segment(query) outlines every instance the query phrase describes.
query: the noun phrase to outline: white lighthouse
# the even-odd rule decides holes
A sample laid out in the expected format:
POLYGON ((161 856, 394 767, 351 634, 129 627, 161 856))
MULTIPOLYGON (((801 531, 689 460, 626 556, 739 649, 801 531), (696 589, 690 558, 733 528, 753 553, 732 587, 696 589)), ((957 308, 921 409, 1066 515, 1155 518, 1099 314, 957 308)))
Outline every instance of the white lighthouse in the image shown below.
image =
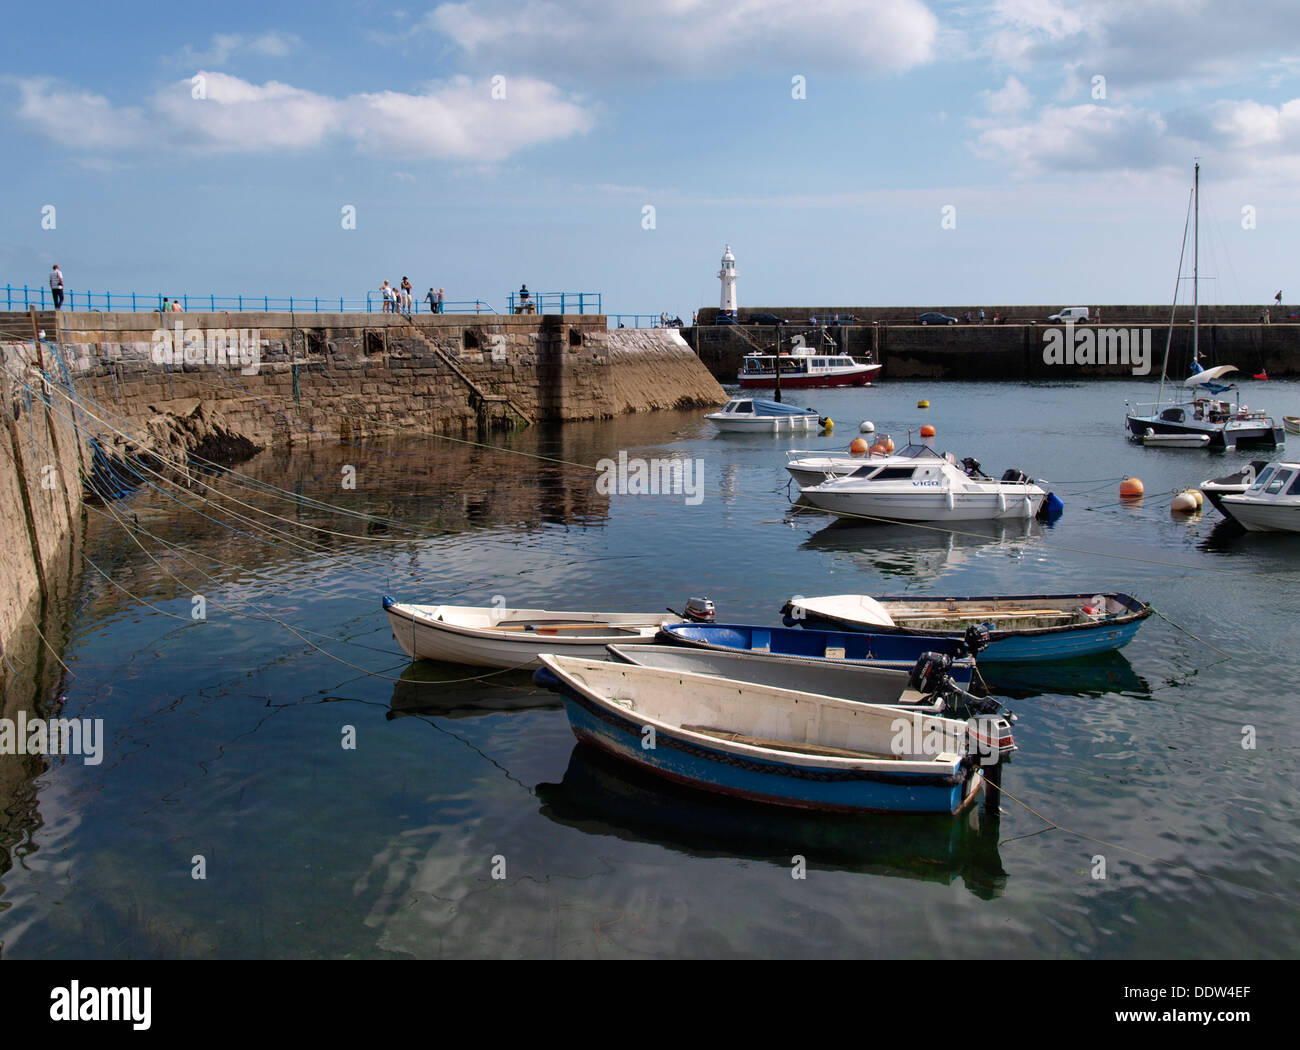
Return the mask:
POLYGON ((734 313, 738 307, 735 283, 737 275, 734 256, 730 244, 725 246, 721 262, 721 268, 718 275, 721 281, 720 311, 734 313))

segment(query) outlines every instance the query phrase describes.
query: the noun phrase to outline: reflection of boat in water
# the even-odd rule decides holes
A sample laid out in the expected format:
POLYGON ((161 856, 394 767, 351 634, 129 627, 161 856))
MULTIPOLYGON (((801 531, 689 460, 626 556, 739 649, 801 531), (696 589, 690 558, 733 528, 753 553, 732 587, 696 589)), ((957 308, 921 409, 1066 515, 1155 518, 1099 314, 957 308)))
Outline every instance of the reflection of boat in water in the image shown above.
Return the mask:
POLYGON ((971 892, 984 900, 1002 896, 1007 877, 998 854, 998 822, 986 803, 959 816, 819 814, 751 805, 674 784, 578 743, 573 750, 561 783, 536 785, 542 814, 556 822, 592 834, 657 844, 668 850, 696 857, 732 857, 763 862, 789 870, 795 855, 803 855, 809 869, 848 871, 950 884, 959 876, 971 892))
POLYGON ((981 674, 989 686, 1008 697, 1023 699, 1046 694, 1057 694, 1083 699, 1093 699, 1110 694, 1122 694, 1132 697, 1149 698, 1152 690, 1147 680, 1136 672, 1123 654, 1116 650, 1084 658, 1051 662, 994 663, 981 667, 981 674))
POLYGON ((966 522, 957 527, 909 525, 864 525, 838 520, 808 537, 800 547, 805 550, 816 550, 843 556, 866 571, 920 582, 935 579, 994 549, 1003 556, 1019 552, 1041 539, 1044 526, 1039 522, 966 522))
POLYGON ((466 680, 466 668, 456 665, 441 665, 416 660, 403 670, 400 680, 395 682, 387 719, 411 716, 429 716, 457 718, 541 708, 557 709, 563 705, 554 694, 533 686, 531 671, 507 671, 466 680))

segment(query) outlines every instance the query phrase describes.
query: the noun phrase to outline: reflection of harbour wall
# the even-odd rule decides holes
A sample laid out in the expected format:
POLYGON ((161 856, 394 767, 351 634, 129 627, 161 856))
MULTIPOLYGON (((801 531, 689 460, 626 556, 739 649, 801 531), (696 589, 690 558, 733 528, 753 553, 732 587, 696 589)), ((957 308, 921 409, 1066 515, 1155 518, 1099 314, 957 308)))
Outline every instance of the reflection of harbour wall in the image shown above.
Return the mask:
POLYGON ((216 459, 271 447, 422 432, 471 436, 527 422, 561 422, 722 403, 726 395, 674 331, 606 331, 604 316, 426 315, 412 323, 397 315, 246 313, 134 314, 49 312, 37 315, 0 313, 6 434, 0 440, 0 538, 7 556, 0 560, 0 639, 8 650, 21 623, 40 622, 42 599, 59 605, 71 585, 68 564, 80 531, 82 480, 90 470, 92 437, 114 458, 146 450, 181 468, 191 451, 216 459), (261 340, 256 368, 159 362, 153 338, 164 323, 189 331, 254 331, 261 340), (39 350, 28 334, 41 329, 47 341, 39 350), (49 409, 41 401, 40 390, 49 389, 49 409))
MULTIPOLYGON (((920 326, 914 323, 918 314, 937 308, 803 307, 761 309, 793 322, 782 327, 782 351, 788 353, 792 336, 803 334, 809 345, 817 345, 804 322, 810 317, 855 316, 855 323, 826 326, 837 346, 856 357, 872 353, 885 366, 882 379, 933 378, 962 379, 1063 379, 1068 375, 1134 378, 1131 367, 1124 364, 1063 367, 1044 363, 1044 331, 1052 327, 1046 320, 1059 307, 985 307, 986 323, 920 326), (995 310, 1007 323, 991 324, 995 310)), ((1273 324, 1258 324, 1261 307, 1222 306, 1201 311, 1199 346, 1203 361, 1236 365, 1246 377, 1262 370, 1279 377, 1300 375, 1300 322, 1280 323, 1282 311, 1274 306, 1273 324)), ((743 355, 758 349, 771 353, 778 333, 774 326, 713 326, 714 310, 700 310, 699 325, 682 333, 714 376, 724 382, 734 382, 743 355)), ((1101 327, 1150 328, 1153 351, 1152 375, 1158 379, 1170 317, 1168 306, 1101 306, 1101 327)), ((1170 374, 1184 376, 1192 349, 1191 307, 1179 308, 1170 351, 1170 374)), ((977 318, 979 307, 940 308, 942 313, 961 318, 969 311, 977 318)), ((1096 308, 1092 309, 1092 323, 1083 327, 1096 328, 1096 308)))

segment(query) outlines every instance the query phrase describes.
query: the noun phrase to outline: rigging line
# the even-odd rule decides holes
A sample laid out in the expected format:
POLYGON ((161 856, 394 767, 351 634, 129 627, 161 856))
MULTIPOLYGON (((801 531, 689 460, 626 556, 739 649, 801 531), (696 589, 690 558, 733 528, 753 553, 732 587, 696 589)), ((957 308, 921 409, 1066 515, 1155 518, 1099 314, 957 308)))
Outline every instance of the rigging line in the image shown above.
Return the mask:
MULTIPOLYGON (((1244 573, 1233 570, 1204 566, 1193 566, 1157 559, 1142 558, 1110 552, 1095 551, 1063 545, 1043 542, 1045 550, 1148 564, 1155 564, 1197 572, 1207 572, 1219 575, 1248 577, 1265 576, 1274 577, 1291 575, 1274 573, 1244 573)), ((428 432, 434 438, 456 444, 513 454, 540 461, 554 463, 595 473, 599 469, 594 466, 495 445, 428 432)), ((908 526, 955 535, 962 535, 985 538, 976 533, 971 533, 913 522, 905 522, 908 526)), ((881 523, 899 524, 886 519, 869 515, 855 514, 841 514, 839 517, 881 523)), ((740 492, 735 492, 736 497, 769 504, 784 502, 740 492)), ((336 439, 331 439, 356 447, 366 447, 336 439)), ((365 538, 346 534, 339 534, 352 538, 365 538)), ((320 432, 301 424, 316 434, 320 432)), ((256 400, 263 400, 255 395, 248 394, 256 400)), ((224 370, 217 368, 218 372, 225 376, 224 370)), ((388 426, 378 422, 381 428, 388 426)), ((390 542, 408 542, 394 540, 390 542)), ((322 435, 328 439, 330 435, 322 435)))
MULTIPOLYGON (((332 653, 308 639, 289 623, 259 606, 249 603, 251 607, 261 609, 265 615, 258 616, 235 609, 236 614, 243 615, 251 619, 275 623, 289 631, 306 644, 326 657, 363 674, 382 679, 395 682, 404 680, 366 669, 332 653)), ((128 531, 132 539, 155 565, 164 573, 193 595, 200 595, 197 591, 167 569, 128 531)), ((447 680, 440 684, 474 681, 493 676, 493 673, 453 680, 447 680)), ((510 670, 524 669, 532 662, 531 658, 518 665, 495 672, 497 674, 510 670)), ((221 609, 233 609, 232 606, 214 600, 212 604, 221 609)), ((198 571, 212 582, 216 580, 199 570, 198 571)))
MULTIPOLYGON (((309 505, 329 510, 337 514, 376 524, 384 524, 407 529, 418 534, 427 531, 412 523, 389 519, 354 511, 295 493, 259 480, 193 452, 187 452, 187 458, 212 468, 223 479, 240 479, 239 483, 267 493, 279 494, 281 498, 298 506, 309 505)), ((79 396, 81 401, 88 401, 97 407, 107 416, 121 420, 124 426, 131 426, 130 422, 107 406, 93 398, 87 398, 84 394, 79 396)), ((135 444, 143 443, 141 437, 113 426, 105 419, 93 416, 110 431, 135 444)), ((68 395, 61 390, 60 394, 72 403, 75 411, 78 403, 77 397, 68 395)))
POLYGON ((1264 889, 1252 887, 1202 871, 1190 865, 1149 855, 1130 847, 1061 825, 1051 820, 999 785, 997 789, 1053 829, 1085 839, 1103 846, 1125 852, 1147 861, 1173 869, 1188 871, 1202 878, 1253 893, 1261 894, 1291 904, 1295 903, 1292 898, 1287 898, 1264 889))
POLYGON ((24 607, 23 614, 29 619, 41 640, 54 658, 69 676, 75 679, 77 676, 60 657, 58 653, 46 638, 39 625, 28 609, 24 607))
MULTIPOLYGON (((326 554, 341 557, 333 548, 318 540, 304 539, 228 508, 221 508, 228 514, 255 529, 260 528, 283 538, 287 545, 278 544, 254 532, 247 532, 219 519, 210 516, 155 484, 143 475, 137 467, 147 471, 162 482, 186 493, 195 495, 203 504, 211 507, 215 505, 214 501, 138 461, 123 460, 121 470, 133 475, 147 488, 169 499, 193 513, 238 534, 248 536, 272 547, 300 554, 326 554)), ((373 540, 378 538, 346 533, 338 533, 314 525, 295 522, 244 503, 227 496, 232 501, 276 520, 283 521, 299 529, 351 539, 373 540)), ((409 539, 391 539, 386 542, 409 543, 409 539)), ((49 448, 42 443, 42 448, 49 452, 49 448)))
POLYGON ((1164 614, 1158 609, 1152 607, 1152 611, 1162 619, 1190 637, 1201 645, 1206 647, 1223 656, 1227 659, 1232 659, 1234 655, 1220 649, 1201 638, 1164 614))

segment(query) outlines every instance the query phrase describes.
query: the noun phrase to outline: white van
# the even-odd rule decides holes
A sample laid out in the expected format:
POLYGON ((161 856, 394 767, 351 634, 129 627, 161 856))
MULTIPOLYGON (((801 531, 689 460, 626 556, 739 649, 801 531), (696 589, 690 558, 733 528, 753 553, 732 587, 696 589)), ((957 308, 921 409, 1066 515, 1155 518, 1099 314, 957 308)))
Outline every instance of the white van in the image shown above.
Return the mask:
POLYGON ((1089 316, 1089 311, 1087 307, 1068 307, 1061 310, 1048 318, 1048 323, 1053 323, 1078 322, 1087 321, 1089 316))

